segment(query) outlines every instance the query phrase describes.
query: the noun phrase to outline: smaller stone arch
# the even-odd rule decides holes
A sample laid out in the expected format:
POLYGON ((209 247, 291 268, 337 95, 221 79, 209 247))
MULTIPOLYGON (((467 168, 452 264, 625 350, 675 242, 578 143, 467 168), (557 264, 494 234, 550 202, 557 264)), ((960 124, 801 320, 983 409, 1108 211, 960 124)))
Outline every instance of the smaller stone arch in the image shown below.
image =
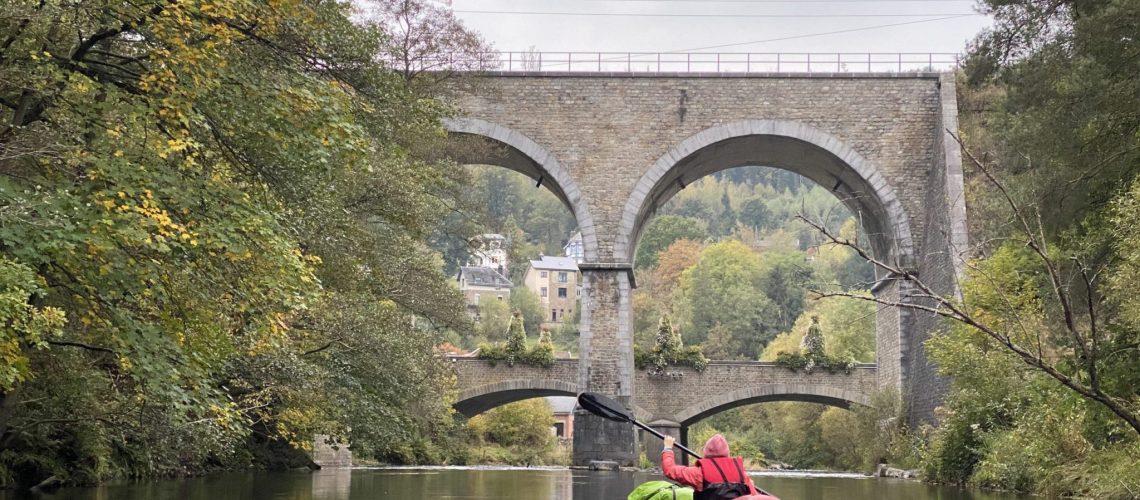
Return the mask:
POLYGON ((578 392, 577 384, 556 380, 528 379, 512 379, 462 390, 454 406, 458 412, 469 418, 496 407, 514 402, 538 397, 555 396, 577 396, 578 392))
POLYGON ((495 123, 473 118, 445 118, 442 123, 449 133, 454 134, 481 137, 503 147, 502 153, 488 157, 484 155, 468 156, 461 154, 455 159, 461 163, 497 165, 527 175, 549 189, 571 210, 582 233, 584 258, 590 262, 597 261, 598 245, 594 222, 582 193, 574 179, 553 154, 526 135, 495 123))
POLYGON ((673 419, 683 426, 689 426, 709 416, 741 406, 763 402, 792 401, 819 403, 847 409, 853 405, 871 407, 871 398, 867 394, 834 387, 809 384, 771 384, 740 389, 703 400, 683 410, 673 419))

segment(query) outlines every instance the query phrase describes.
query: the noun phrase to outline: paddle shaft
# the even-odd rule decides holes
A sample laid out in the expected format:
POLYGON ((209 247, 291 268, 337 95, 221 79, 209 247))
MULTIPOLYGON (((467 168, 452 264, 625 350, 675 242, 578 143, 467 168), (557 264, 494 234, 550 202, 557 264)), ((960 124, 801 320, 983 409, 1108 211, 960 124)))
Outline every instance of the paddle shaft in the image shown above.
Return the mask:
MULTIPOLYGON (((644 430, 645 430, 659 438, 664 440, 665 436, 656 430, 634 419, 630 419, 629 421, 636 426, 644 430)), ((698 459, 702 458, 702 456, 679 443, 674 442, 674 446, 679 449, 698 459)))

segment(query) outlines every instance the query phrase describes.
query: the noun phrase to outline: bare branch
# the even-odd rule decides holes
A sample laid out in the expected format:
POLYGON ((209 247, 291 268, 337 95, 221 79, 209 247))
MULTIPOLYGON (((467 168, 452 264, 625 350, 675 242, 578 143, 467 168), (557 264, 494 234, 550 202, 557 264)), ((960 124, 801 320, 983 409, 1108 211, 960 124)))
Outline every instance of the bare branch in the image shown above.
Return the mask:
POLYGON ((1097 366, 1099 346, 1099 331, 1096 308, 1096 301, 1093 281, 1096 277, 1090 277, 1088 269, 1078 257, 1072 257, 1080 271, 1080 274, 1085 284, 1087 307, 1090 324, 1090 334, 1092 345, 1090 352, 1086 353, 1086 363, 1090 378, 1090 385, 1095 389, 1099 389, 1100 381, 1097 366))
POLYGON ((1019 223, 1027 239, 1027 246, 1034 251, 1046 268, 1054 294, 1060 304, 1065 326, 1087 358, 1089 348, 1083 336, 1075 325, 1073 310, 1064 286, 1061 281, 1058 268, 1053 260, 1048 257, 1044 243, 1043 229, 1038 216, 1038 230, 1037 235, 1004 184, 994 176, 992 172, 973 154, 953 131, 945 129, 948 134, 957 142, 963 152, 977 168, 981 171, 988 181, 998 189, 1015 218, 1019 223))

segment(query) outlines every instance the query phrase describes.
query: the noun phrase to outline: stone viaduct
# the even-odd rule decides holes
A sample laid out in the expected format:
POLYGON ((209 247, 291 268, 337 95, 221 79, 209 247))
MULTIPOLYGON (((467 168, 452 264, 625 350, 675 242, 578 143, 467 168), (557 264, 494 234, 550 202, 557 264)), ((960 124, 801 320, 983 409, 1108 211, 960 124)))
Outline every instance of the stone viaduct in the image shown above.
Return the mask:
MULTIPOLYGON (((552 370, 487 365, 478 361, 456 360, 461 392, 458 409, 467 415, 527 397, 597 391, 614 397, 657 426, 674 433, 705 416, 745 403, 780 400, 814 401, 837 405, 869 404, 870 394, 879 388, 899 388, 912 421, 930 420, 946 388, 926 359, 921 343, 937 330, 937 320, 930 315, 893 307, 880 307, 877 314, 877 365, 857 368, 852 375, 798 374, 765 363, 713 362, 703 374, 679 369, 680 379, 654 378, 633 367, 631 298, 634 253, 642 230, 663 202, 695 180, 724 169, 756 164, 794 171, 827 188, 860 217, 875 257, 916 274, 945 294, 953 294, 967 240, 960 151, 948 132, 958 129, 954 76, 940 73, 716 74, 503 72, 477 75, 454 92, 460 115, 444 123, 452 134, 488 143, 493 147, 469 147, 456 159, 463 163, 496 165, 524 173, 555 193, 576 216, 585 245, 579 360, 560 360, 552 370), (704 394, 695 388, 712 381, 731 381, 732 391, 704 394)), ((635 458, 633 429, 580 414, 575 419, 574 462, 611 458, 628 464, 635 458)), ((920 301, 905 281, 881 274, 871 293, 893 301, 920 301)))

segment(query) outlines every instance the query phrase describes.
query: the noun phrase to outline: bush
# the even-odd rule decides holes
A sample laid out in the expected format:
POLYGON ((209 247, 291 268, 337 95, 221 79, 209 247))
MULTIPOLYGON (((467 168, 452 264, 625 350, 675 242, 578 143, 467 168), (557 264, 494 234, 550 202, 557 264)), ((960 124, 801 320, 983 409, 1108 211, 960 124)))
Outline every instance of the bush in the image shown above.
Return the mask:
POLYGON ((639 369, 648 369, 650 373, 657 374, 662 373, 669 365, 682 366, 688 366, 698 371, 703 371, 709 362, 700 346, 683 346, 680 335, 673 329, 667 317, 663 316, 660 320, 654 347, 648 352, 641 350, 639 346, 634 345, 635 366, 639 369))
POLYGON ((634 349, 635 365, 638 369, 649 370, 653 373, 660 373, 668 366, 687 366, 699 372, 704 370, 707 366, 709 361, 704 355, 700 346, 689 346, 670 356, 655 349, 646 351, 635 345, 634 349))
POLYGON ((810 372, 817 368, 825 370, 830 373, 836 373, 841 371, 847 374, 850 374, 856 363, 852 360, 839 359, 825 354, 809 356, 797 353, 781 352, 777 354, 775 362, 777 366, 783 367, 793 371, 797 371, 802 370, 810 372))
POLYGON ((506 362, 509 367, 517 363, 523 365, 545 368, 550 368, 554 365, 555 357, 552 343, 539 341, 539 343, 531 347, 520 355, 511 354, 505 345, 485 343, 479 345, 477 358, 489 361, 493 367, 499 362, 506 362))

